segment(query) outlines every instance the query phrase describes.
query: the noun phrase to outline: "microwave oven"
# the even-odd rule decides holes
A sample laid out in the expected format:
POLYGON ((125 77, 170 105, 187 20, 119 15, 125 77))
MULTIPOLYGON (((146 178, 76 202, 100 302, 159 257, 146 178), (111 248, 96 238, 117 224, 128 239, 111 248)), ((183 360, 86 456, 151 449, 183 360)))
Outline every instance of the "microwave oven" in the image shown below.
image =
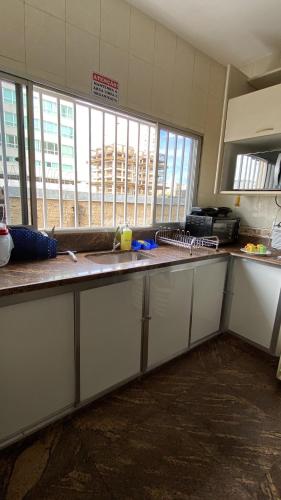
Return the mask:
POLYGON ((187 215, 186 218, 185 231, 189 231, 190 235, 198 237, 213 236, 217 236, 219 239, 219 244, 228 244, 236 242, 238 239, 240 220, 239 218, 234 218, 214 216, 204 215, 187 215))

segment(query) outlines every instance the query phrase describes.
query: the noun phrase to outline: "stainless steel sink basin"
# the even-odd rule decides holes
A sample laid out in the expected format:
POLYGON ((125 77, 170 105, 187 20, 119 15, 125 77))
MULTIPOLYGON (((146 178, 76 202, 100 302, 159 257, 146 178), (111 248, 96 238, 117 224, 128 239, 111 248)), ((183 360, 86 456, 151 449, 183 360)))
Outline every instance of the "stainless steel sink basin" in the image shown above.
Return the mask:
POLYGON ((86 255, 86 258, 97 264, 104 265, 108 265, 132 262, 148 259, 152 257, 139 252, 127 251, 119 251, 115 252, 100 252, 86 255))

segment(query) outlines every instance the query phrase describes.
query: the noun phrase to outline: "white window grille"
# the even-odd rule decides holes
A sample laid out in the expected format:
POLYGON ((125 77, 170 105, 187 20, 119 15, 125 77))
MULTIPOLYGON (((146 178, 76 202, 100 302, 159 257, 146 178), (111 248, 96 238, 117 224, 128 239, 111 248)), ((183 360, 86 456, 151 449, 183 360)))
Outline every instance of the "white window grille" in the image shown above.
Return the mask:
POLYGON ((58 93, 36 87, 34 91, 34 120, 39 121, 39 130, 35 130, 35 157, 36 161, 38 225, 45 228, 55 226, 60 228, 71 227, 113 227, 126 221, 133 226, 152 225, 154 198, 156 135, 156 124, 104 109, 58 93), (52 123, 56 132, 54 142, 46 141, 48 132, 45 123, 52 112, 52 123), (44 142, 44 152, 40 146, 44 142))

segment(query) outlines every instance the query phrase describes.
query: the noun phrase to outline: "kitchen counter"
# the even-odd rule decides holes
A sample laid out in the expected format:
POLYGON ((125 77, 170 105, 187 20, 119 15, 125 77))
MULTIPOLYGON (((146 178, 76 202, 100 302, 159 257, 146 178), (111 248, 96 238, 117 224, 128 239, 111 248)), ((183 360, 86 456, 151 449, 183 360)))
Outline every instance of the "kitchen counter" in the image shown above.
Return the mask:
POLYGON ((117 275, 163 267, 181 263, 182 264, 190 262, 216 258, 222 256, 232 255, 237 257, 241 257, 265 263, 281 266, 281 259, 277 259, 279 252, 270 257, 262 256, 249 256, 239 250, 240 245, 230 246, 220 248, 217 252, 212 249, 195 249, 191 257, 188 250, 169 246, 160 246, 159 248, 145 252, 152 258, 133 262, 129 262, 120 264, 106 265, 96 264, 86 257, 90 252, 77 254, 78 263, 74 263, 67 255, 59 256, 54 259, 38 261, 17 263, 12 263, 0 269, 0 296, 8 295, 66 285, 75 284, 117 275))

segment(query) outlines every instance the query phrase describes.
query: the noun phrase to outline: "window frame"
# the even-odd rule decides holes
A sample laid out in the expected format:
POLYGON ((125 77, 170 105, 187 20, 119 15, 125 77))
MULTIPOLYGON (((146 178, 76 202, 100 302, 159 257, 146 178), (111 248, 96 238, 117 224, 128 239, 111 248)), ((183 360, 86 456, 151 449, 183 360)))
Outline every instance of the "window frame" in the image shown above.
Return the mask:
MULTIPOLYGON (((182 222, 156 222, 156 208, 158 168, 157 162, 159 154, 159 138, 161 129, 165 129, 171 133, 187 136, 198 141, 197 149, 197 153, 194 166, 194 186, 192 203, 196 203, 198 192, 198 186, 203 140, 203 134, 184 127, 178 127, 173 124, 158 119, 150 115, 144 114, 122 106, 109 103, 104 103, 88 95, 72 92, 62 87, 56 87, 46 83, 22 78, 0 70, 0 78, 15 84, 25 85, 26 89, 28 146, 29 164, 29 192, 30 216, 26 216, 28 209, 28 199, 27 195, 28 189, 26 178, 24 188, 25 194, 22 200, 22 205, 25 205, 23 212, 25 214, 23 225, 38 228, 37 221, 36 175, 35 154, 35 136, 33 99, 34 91, 34 87, 39 88, 42 92, 47 91, 52 92, 75 102, 78 100, 82 104, 91 105, 105 113, 113 113, 130 120, 145 122, 150 126, 154 125, 156 133, 155 146, 154 170, 153 174, 152 215, 152 224, 143 226, 135 226, 135 228, 154 228, 168 224, 170 226, 182 224, 182 222)), ((68 228, 64 227, 56 229, 57 232, 100 232, 105 230, 114 231, 114 227, 100 226, 88 226, 86 227, 74 227, 68 228)), ((21 109, 19 108, 18 118, 19 126, 23 126, 24 120, 24 110, 23 103, 21 109)), ((25 159, 25 144, 20 144, 21 154, 25 159)), ((75 107, 74 109, 74 121, 75 119, 75 107)), ((76 132, 74 127, 74 138, 76 132)), ((50 115, 54 112, 48 112, 50 115)))
POLYGON ((161 227, 169 225, 170 226, 183 224, 182 221, 171 222, 173 221, 160 222, 156 220, 157 200, 157 188, 158 168, 158 164, 157 159, 159 158, 160 142, 160 136, 161 130, 165 130, 169 133, 173 133, 177 135, 191 138, 197 140, 197 153, 195 158, 193 158, 194 165, 193 184, 194 186, 192 191, 191 204, 193 205, 197 203, 198 195, 198 187, 199 181, 201 160, 203 140, 203 135, 188 129, 180 128, 166 123, 158 120, 157 125, 157 132, 156 155, 156 164, 155 175, 154 196, 153 219, 153 227, 161 227))
MULTIPOLYGON (((35 186, 35 154, 33 150, 34 135, 33 122, 33 83, 29 80, 0 70, 0 80, 15 85, 15 93, 11 93, 16 97, 10 101, 4 101, 4 93, 2 97, 3 104, 16 104, 16 110, 17 130, 18 146, 19 172, 19 184, 22 221, 21 225, 34 227, 37 228, 37 215, 36 206, 37 206, 35 186), (27 107, 26 111, 27 117, 27 124, 26 128, 28 136, 27 142, 29 147, 26 149, 25 132, 25 122, 24 111, 25 109, 23 97, 23 88, 26 88, 26 99, 27 107), (28 187, 26 166, 27 158, 27 152, 28 154, 29 185, 28 187)), ((1 126, 5 131, 4 110, 0 102, 0 109, 2 116, 0 116, 1 122, 1 126)), ((8 205, 7 182, 4 177, 5 195, 5 204, 8 205)))

